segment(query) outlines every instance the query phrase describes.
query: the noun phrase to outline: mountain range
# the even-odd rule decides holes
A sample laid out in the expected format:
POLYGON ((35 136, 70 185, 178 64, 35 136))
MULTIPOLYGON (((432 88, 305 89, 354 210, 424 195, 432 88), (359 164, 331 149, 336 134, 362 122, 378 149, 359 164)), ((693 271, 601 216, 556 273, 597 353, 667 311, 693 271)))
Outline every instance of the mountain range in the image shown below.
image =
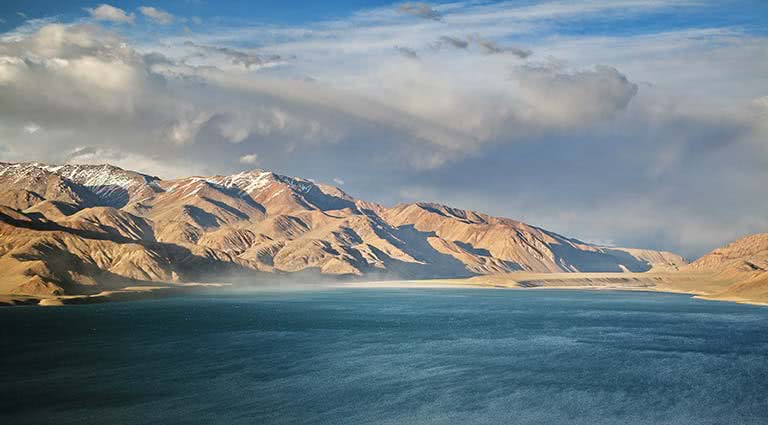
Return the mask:
POLYGON ((0 293, 41 296, 92 294, 133 284, 197 282, 264 278, 278 274, 370 278, 405 278, 464 277, 520 271, 537 272, 632 272, 676 270, 686 265, 685 259, 671 252, 600 246, 573 239, 522 222, 432 203, 407 203, 389 207, 355 198, 336 187, 258 169, 225 176, 199 176, 167 180, 109 165, 49 165, 37 163, 0 163, 0 293))

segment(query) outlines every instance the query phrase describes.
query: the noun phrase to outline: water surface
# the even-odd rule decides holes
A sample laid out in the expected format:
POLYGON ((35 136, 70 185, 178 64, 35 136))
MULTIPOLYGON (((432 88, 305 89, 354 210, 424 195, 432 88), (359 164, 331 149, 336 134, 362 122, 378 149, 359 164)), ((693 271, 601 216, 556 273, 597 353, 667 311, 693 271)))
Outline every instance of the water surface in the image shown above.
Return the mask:
POLYGON ((695 300, 686 296, 651 293, 453 289, 348 289, 309 292, 255 293, 244 295, 205 295, 134 302, 45 308, 19 307, 0 309, 0 423, 115 424, 433 424, 767 424, 768 412, 768 308, 695 300))

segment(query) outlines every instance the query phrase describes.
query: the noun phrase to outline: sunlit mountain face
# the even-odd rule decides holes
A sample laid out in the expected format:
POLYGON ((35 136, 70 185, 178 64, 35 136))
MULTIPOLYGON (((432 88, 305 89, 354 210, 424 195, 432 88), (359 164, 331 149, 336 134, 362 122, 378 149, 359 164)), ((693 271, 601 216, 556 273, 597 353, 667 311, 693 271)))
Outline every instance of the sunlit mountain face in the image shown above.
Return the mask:
POLYGON ((432 203, 407 203, 390 207, 354 198, 337 187, 257 169, 226 176, 200 176, 166 180, 108 165, 49 165, 38 163, 0 163, 0 183, 7 188, 0 198, 0 242, 9 248, 0 257, 5 270, 1 293, 35 296, 85 295, 153 282, 180 283, 204 280, 255 279, 261 275, 309 272, 322 276, 357 278, 458 278, 520 271, 535 272, 617 272, 676 271, 687 261, 671 252, 599 246, 573 239, 518 221, 432 203))

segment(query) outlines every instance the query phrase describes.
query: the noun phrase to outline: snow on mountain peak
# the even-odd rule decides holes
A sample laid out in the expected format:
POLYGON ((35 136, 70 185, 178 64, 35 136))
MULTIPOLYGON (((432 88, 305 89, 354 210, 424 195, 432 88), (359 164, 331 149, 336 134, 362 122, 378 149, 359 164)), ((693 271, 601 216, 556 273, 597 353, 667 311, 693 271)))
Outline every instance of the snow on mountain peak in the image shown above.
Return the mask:
POLYGON ((36 163, 0 163, 0 176, 14 175, 16 183, 28 178, 36 179, 47 175, 54 174, 88 189, 105 202, 118 204, 126 202, 132 192, 141 190, 148 186, 154 191, 161 190, 157 184, 157 178, 106 164, 100 165, 77 165, 73 164, 53 165, 34 162, 36 163))
POLYGON ((280 175, 273 172, 259 169, 250 170, 230 175, 209 177, 203 178, 207 181, 221 186, 225 188, 236 188, 250 195, 262 190, 270 184, 275 182, 288 185, 291 189, 299 193, 306 194, 313 190, 316 186, 313 182, 299 178, 280 175))
POLYGON ((263 188, 275 180, 275 175, 271 172, 256 169, 255 170, 243 172, 222 177, 217 179, 216 183, 228 188, 236 187, 246 193, 251 194, 263 188))

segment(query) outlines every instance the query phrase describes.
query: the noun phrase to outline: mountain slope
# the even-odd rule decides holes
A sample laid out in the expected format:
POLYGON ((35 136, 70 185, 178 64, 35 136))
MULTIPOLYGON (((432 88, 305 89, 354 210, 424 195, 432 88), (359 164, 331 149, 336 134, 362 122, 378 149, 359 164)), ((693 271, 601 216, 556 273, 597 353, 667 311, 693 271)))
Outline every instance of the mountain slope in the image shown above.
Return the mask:
POLYGON ((746 236, 725 246, 718 248, 703 256, 685 268, 694 271, 703 271, 716 272, 728 276, 739 275, 753 277, 768 273, 768 233, 763 233, 746 236))
POLYGON ((0 268, 2 275, 0 282, 0 293, 36 295, 90 294, 131 285, 140 285, 155 282, 179 282, 205 279, 223 274, 243 272, 250 269, 238 259, 225 253, 209 252, 201 247, 184 248, 177 245, 159 243, 147 238, 145 221, 110 208, 96 209, 85 209, 61 223, 57 223, 0 206, 0 268))
POLYGON ((575 272, 646 271, 655 266, 675 267, 686 263, 683 258, 674 254, 647 250, 635 250, 620 248, 605 248, 592 245, 510 219, 493 217, 484 214, 456 209, 441 205, 419 203, 400 205, 386 211, 383 217, 397 227, 411 227, 416 231, 431 234, 430 240, 443 252, 466 261, 471 271, 481 274, 520 270, 542 272, 575 272))
POLYGON ((374 275, 395 278, 460 277, 515 271, 548 272, 646 271, 652 269, 676 269, 686 262, 674 254, 648 250, 599 247, 516 221, 440 205, 423 203, 403 204, 390 208, 351 197, 338 188, 260 170, 230 175, 163 180, 108 165, 73 165, 55 166, 33 163, 16 164, 0 163, 0 262, 6 266, 0 292, 34 294, 83 293, 127 281, 184 281, 263 272, 292 273, 296 272, 354 276, 374 275))
POLYGON ((716 299, 757 301, 768 302, 768 232, 744 237, 712 251, 684 268, 687 271, 712 274, 718 279, 736 282, 724 291, 711 297, 716 299))

